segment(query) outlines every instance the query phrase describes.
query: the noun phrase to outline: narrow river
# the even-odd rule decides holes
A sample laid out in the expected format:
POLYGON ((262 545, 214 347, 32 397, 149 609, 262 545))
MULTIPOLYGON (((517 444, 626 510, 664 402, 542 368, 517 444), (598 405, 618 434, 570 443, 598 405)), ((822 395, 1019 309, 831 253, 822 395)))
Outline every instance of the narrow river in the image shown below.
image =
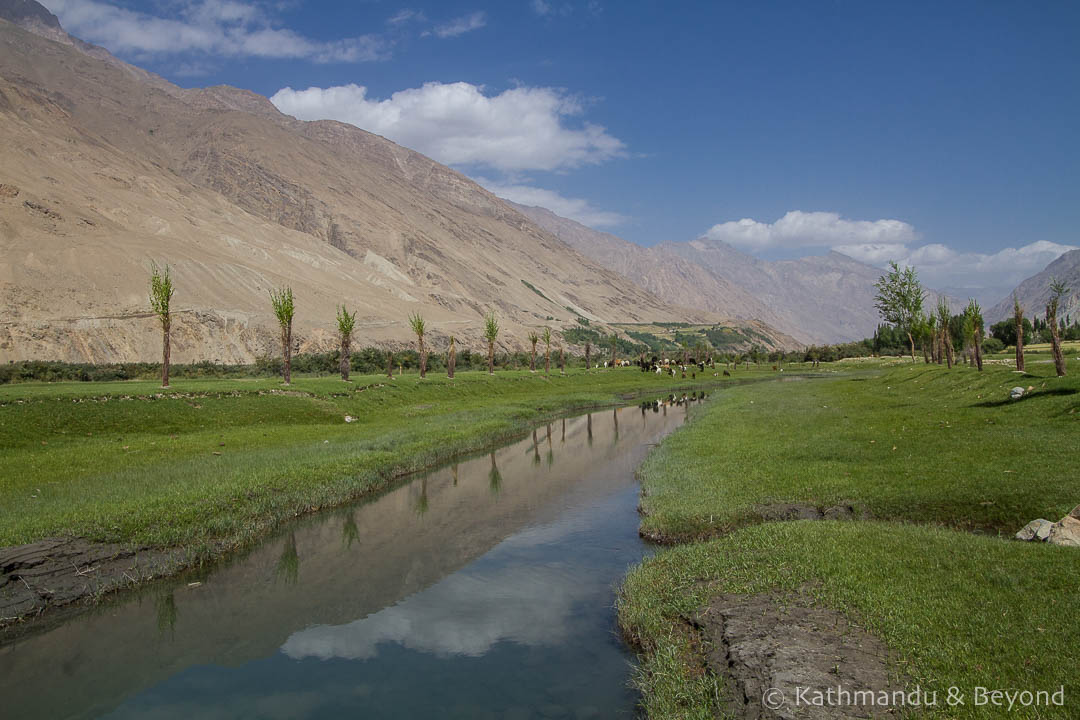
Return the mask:
POLYGON ((109 603, 52 630, 0 648, 2 716, 16 718, 632 718, 636 699, 629 687, 632 657, 617 636, 613 606, 615 584, 649 549, 638 537, 638 487, 633 473, 651 447, 683 422, 691 400, 672 402, 598 411, 540 426, 525 439, 422 475, 367 502, 303 519, 244 556, 199 577, 185 577, 109 603))

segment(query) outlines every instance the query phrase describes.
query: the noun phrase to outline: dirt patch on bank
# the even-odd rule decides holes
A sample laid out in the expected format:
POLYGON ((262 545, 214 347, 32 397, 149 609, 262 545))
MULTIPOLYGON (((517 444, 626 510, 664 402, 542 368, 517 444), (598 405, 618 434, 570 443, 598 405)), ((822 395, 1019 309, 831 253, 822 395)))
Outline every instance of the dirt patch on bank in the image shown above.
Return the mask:
POLYGON ((188 556, 183 550, 155 550, 91 542, 77 538, 50 538, 32 544, 0 548, 0 640, 11 634, 11 625, 21 620, 38 616, 47 610, 68 607, 98 600, 101 596, 118 589, 134 586, 160 576, 172 574, 187 564, 188 556))
POLYGON ((802 718, 864 718, 893 717, 898 706, 881 702, 884 693, 902 692, 905 686, 892 682, 887 647, 879 640, 845 618, 840 612, 819 606, 806 592, 792 596, 771 593, 754 595, 723 594, 713 598, 709 605, 688 621, 699 634, 707 668, 726 683, 734 716, 745 719, 802 718), (857 691, 870 691, 874 695, 858 695, 857 691))

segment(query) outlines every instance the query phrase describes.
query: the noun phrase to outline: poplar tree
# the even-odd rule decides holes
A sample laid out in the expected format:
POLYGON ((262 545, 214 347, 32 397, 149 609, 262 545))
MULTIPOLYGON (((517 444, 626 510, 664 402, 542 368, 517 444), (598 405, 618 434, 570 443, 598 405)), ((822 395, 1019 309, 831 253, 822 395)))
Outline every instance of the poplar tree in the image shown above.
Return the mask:
POLYGON ((499 326, 494 311, 490 311, 485 317, 485 323, 484 336, 488 343, 488 367, 489 375, 494 375, 494 345, 499 333, 499 326))
POLYGON ((1051 279, 1050 286, 1050 299, 1046 307, 1046 319, 1051 335, 1051 348, 1057 376, 1061 377, 1066 375, 1066 366, 1061 345, 1060 329, 1057 316, 1060 308, 1060 302, 1062 298, 1069 290, 1062 281, 1051 279))
POLYGON ((338 310, 337 317, 337 323, 340 341, 340 353, 339 368, 343 382, 348 382, 349 378, 351 355, 351 341, 355 323, 356 312, 349 313, 343 303, 338 310))
POLYGON ((286 385, 291 384, 292 325, 295 309, 293 292, 290 287, 286 287, 270 291, 270 297, 274 313, 280 325, 283 357, 283 380, 286 385))
POLYGON ((160 268, 152 261, 149 298, 151 307, 161 324, 163 336, 162 388, 169 388, 169 375, 171 355, 171 301, 174 291, 170 270, 167 263, 164 268, 160 268))
POLYGON ((413 331, 417 336, 418 340, 419 360, 419 372, 420 378, 426 378, 426 362, 427 358, 424 343, 424 336, 426 328, 425 321, 418 312, 410 315, 409 320, 410 325, 413 331))

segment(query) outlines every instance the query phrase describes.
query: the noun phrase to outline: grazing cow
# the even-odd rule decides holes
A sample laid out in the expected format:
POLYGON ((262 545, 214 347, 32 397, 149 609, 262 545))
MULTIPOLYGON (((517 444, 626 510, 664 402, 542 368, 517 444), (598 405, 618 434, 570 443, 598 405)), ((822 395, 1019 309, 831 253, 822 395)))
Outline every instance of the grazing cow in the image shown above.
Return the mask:
POLYGON ((723 369, 723 376, 728 377, 730 377, 731 376, 729 371, 725 369, 724 371, 723 369))

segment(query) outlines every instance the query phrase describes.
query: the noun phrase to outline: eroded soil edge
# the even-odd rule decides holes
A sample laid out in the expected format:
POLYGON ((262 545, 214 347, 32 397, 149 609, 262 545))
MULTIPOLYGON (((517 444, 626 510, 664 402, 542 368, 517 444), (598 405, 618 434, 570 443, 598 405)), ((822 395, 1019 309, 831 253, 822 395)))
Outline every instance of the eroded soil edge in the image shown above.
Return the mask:
POLYGON ((905 689, 890 667, 888 651, 883 643, 837 611, 818 605, 808 593, 789 595, 768 593, 753 595, 720 594, 694 616, 686 619, 699 635, 706 668, 726 684, 731 711, 740 719, 807 718, 862 718, 891 717, 888 707, 857 701, 856 691, 872 691, 874 698, 905 689), (827 693, 831 687, 839 701, 819 706, 813 703, 817 692, 827 693), (852 693, 849 701, 837 692, 838 688, 852 693))

